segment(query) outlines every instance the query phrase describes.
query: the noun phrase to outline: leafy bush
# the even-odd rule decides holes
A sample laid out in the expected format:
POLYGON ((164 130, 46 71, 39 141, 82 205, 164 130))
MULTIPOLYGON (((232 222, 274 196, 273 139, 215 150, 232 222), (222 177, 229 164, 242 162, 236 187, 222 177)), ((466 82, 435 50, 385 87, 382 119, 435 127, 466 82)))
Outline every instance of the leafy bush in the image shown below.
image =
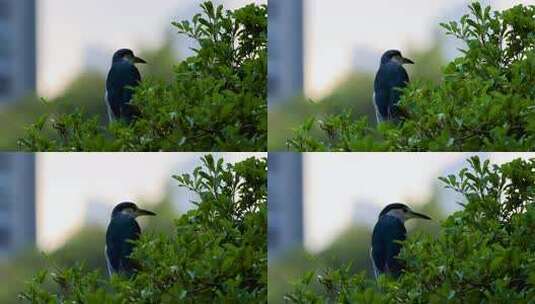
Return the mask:
POLYGON ((266 160, 253 158, 234 164, 224 164, 222 159, 216 161, 209 155, 203 158, 203 166, 194 170, 193 174, 174 176, 180 186, 195 191, 200 198, 195 209, 175 220, 175 228, 172 236, 144 232, 131 257, 141 264, 141 270, 130 279, 115 274, 109 281, 98 271, 87 272, 83 265, 66 269, 45 270, 39 273, 24 292, 20 294, 20 298, 31 303, 225 303, 265 303, 267 295, 267 202, 266 160), (45 286, 52 281, 58 289, 51 292, 45 286))
POLYGON ((19 140, 19 149, 29 151, 199 151, 265 151, 267 138, 266 82, 267 76, 267 10, 265 5, 259 6, 251 4, 234 11, 224 11, 222 6, 216 7, 208 0, 200 5, 204 13, 195 15, 191 21, 172 22, 178 32, 196 40, 199 46, 193 55, 174 67, 174 81, 170 84, 156 80, 145 80, 136 89, 132 103, 139 108, 141 115, 133 124, 127 125, 123 122, 115 122, 106 128, 99 124, 99 117, 87 118, 81 109, 69 114, 45 116, 29 127, 25 136, 19 140))
POLYGON ((415 81, 406 88, 400 101, 400 108, 409 115, 399 126, 389 123, 381 124, 376 130, 365 117, 355 122, 349 113, 328 116, 321 120, 311 118, 295 131, 295 136, 287 142, 290 149, 302 151, 350 151, 354 150, 421 151, 499 151, 512 150, 523 151, 535 149, 535 6, 519 5, 501 12, 491 12, 490 7, 482 7, 480 3, 475 2, 470 5, 470 15, 463 16, 460 21, 441 24, 447 34, 466 42, 466 49, 462 51, 462 56, 449 63, 443 70, 443 82, 437 85, 415 81), (330 140, 320 140, 310 132, 317 124, 330 140))
MULTIPOLYGON (((312 101, 303 96, 293 98, 289 101, 273 106, 269 106, 268 113, 268 151, 287 151, 287 139, 294 137, 294 129, 300 126, 308 117, 315 116, 322 117, 340 113, 346 111, 350 111, 352 120, 359 119, 365 116, 370 119, 371 125, 375 125, 376 117, 375 108, 371 100, 370 93, 373 89, 373 72, 358 69, 348 74, 324 97, 312 101)), ((433 41, 429 47, 421 49, 412 49, 404 50, 408 57, 416 61, 418 65, 411 65, 408 69, 412 78, 437 84, 442 80, 442 67, 446 62, 443 53, 443 42, 439 39, 438 35, 434 35, 433 41)), ((319 141, 328 139, 325 133, 316 124, 308 134, 319 141)))
MULTIPOLYGON (((26 287, 26 283, 35 276, 36 271, 43 269, 52 264, 56 267, 64 268, 71 267, 82 261, 86 270, 97 270, 106 274, 106 263, 102 247, 94 244, 101 244, 105 238, 105 227, 95 224, 89 224, 82 227, 68 238, 63 245, 44 255, 34 248, 26 248, 5 260, 0 261, 0 299, 0 303, 5 304, 21 303, 16 297, 26 287)), ((159 233, 171 234, 175 229, 174 220, 177 216, 172 202, 167 197, 161 200, 149 202, 143 200, 137 202, 143 206, 151 205, 150 209, 159 215, 144 220, 144 230, 159 233)), ((53 288, 52 282, 47 282, 43 288, 53 288)))
POLYGON ((364 271, 354 276, 347 268, 330 270, 317 277, 321 286, 320 290, 310 287, 314 280, 314 273, 310 272, 285 299, 290 302, 297 303, 497 303, 531 303, 535 297, 535 244, 529 236, 535 234, 535 159, 527 160, 518 159, 502 165, 490 165, 488 160, 481 162, 477 156, 468 160, 470 167, 463 169, 456 175, 440 178, 446 186, 462 194, 465 198, 464 209, 451 215, 443 222, 440 234, 435 238, 423 233, 405 241, 399 256, 406 266, 404 272, 398 280, 381 274, 377 282, 368 280, 364 271))
MULTIPOLYGON (((329 246, 319 252, 311 253, 304 249, 293 250, 271 261, 268 268, 268 279, 269 283, 268 298, 268 303, 282 303, 284 296, 294 289, 294 283, 311 271, 315 272, 319 269, 335 269, 348 267, 347 270, 351 273, 358 273, 365 270, 368 278, 373 278, 374 276, 369 254, 372 231, 370 227, 354 223, 333 240, 329 246)), ((435 194, 430 200, 418 203, 418 210, 432 217, 435 221, 420 221, 416 223, 408 223, 409 234, 424 232, 430 235, 435 236, 439 234, 440 228, 438 221, 445 218, 444 212, 440 206, 435 194)), ((308 288, 323 290, 318 282, 311 282, 308 288)), ((435 192, 439 187, 433 187, 435 192)))

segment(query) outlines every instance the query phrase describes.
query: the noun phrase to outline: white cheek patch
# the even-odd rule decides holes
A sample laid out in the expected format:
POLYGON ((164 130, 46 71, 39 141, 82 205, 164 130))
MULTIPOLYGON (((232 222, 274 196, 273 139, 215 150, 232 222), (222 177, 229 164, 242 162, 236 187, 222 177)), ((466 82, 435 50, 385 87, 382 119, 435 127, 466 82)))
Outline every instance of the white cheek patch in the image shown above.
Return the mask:
POLYGON ((389 215, 394 217, 397 218, 403 222, 407 219, 407 216, 403 210, 399 209, 393 209, 386 213, 386 215, 389 215))
POLYGON ((402 56, 394 56, 393 58, 392 56, 392 61, 396 62, 400 64, 404 63, 403 62, 402 58, 400 57, 402 56))
POLYGON ((124 209, 120 212, 126 215, 135 216, 135 210, 131 208, 128 208, 124 209))

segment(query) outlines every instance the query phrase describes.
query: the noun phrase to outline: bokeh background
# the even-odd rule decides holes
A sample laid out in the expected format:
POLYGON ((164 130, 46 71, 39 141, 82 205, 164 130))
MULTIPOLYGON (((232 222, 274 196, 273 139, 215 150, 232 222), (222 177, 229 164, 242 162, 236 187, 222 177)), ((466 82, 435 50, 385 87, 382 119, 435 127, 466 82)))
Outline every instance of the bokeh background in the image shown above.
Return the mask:
POLYGON ((453 191, 444 188, 438 177, 456 174, 468 165, 466 160, 475 154, 482 159, 489 159, 491 163, 500 164, 518 158, 535 158, 535 153, 326 153, 306 153, 270 152, 268 160, 268 257, 269 267, 268 271, 269 287, 268 294, 270 303, 282 303, 284 295, 291 290, 292 282, 302 277, 305 272, 313 270, 317 273, 351 263, 351 270, 355 273, 366 270, 371 275, 371 265, 369 259, 369 248, 373 226, 381 209, 389 203, 403 202, 420 212, 431 216, 434 221, 408 221, 409 237, 417 231, 434 234, 438 233, 441 220, 462 207, 456 202, 463 202, 463 198, 453 191))
MULTIPOLYGON (((457 40, 446 36, 439 23, 459 20, 462 15, 468 14, 468 0, 417 0, 411 1, 377 0, 365 2, 359 1, 335 0, 326 1, 320 0, 269 0, 269 133, 268 146, 270 151, 286 150, 286 141, 292 137, 292 130, 303 123, 306 118, 313 115, 319 118, 328 114, 338 114, 348 109, 356 119, 366 115, 371 123, 375 124, 375 114, 372 102, 373 79, 379 65, 380 56, 386 49, 400 49, 405 56, 414 60, 416 64, 407 68, 412 81, 439 83, 441 79, 441 68, 448 62, 459 55, 458 48, 464 47, 457 40)), ((483 5, 491 5, 494 10, 502 10, 518 4, 535 4, 534 0, 482 0, 483 5)), ((321 136, 317 129, 315 135, 321 136)))
MULTIPOLYGON (((78 107, 84 107, 87 116, 100 115, 105 124, 104 82, 114 51, 125 47, 130 48, 151 64, 139 67, 144 78, 171 80, 174 64, 192 54, 190 48, 195 46, 191 40, 177 33, 171 22, 191 19, 193 15, 200 12, 199 0, 160 0, 151 2, 140 0, 103 0, 81 1, 57 0, 0 0, 0 150, 17 150, 17 141, 24 133, 24 129, 44 113, 67 113, 78 107)), ((223 4, 226 9, 234 9, 250 3, 266 4, 267 0, 215 0, 215 4, 223 4)))
MULTIPOLYGON (((105 231, 113 207, 121 201, 134 201, 140 206, 156 212, 158 216, 139 220, 146 231, 167 233, 172 231, 174 218, 194 207, 191 201, 199 200, 195 194, 184 188, 180 188, 172 176, 191 172, 201 164, 202 153, 43 153, 35 154, 13 153, 0 153, 0 282, 0 303, 17 303, 17 295, 37 272, 53 265, 66 266, 83 263, 90 269, 105 271, 104 245, 105 231)), ((266 158, 266 153, 214 153, 214 159, 222 158, 230 164, 253 156, 266 158)))

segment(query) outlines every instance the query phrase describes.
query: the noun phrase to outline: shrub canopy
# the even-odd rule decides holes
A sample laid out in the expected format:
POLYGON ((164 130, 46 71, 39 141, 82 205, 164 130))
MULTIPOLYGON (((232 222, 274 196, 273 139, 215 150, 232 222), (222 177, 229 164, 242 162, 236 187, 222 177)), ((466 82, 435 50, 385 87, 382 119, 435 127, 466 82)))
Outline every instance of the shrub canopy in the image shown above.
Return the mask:
MULTIPOLYGON (((116 274, 110 279, 104 277, 100 271, 87 271, 82 264, 69 268, 52 267, 39 273, 19 297, 29 303, 219 303, 265 303, 267 298, 267 194, 266 160, 253 158, 234 164, 224 164, 222 158, 216 161, 210 154, 203 158, 203 167, 196 168, 193 173, 174 176, 180 186, 192 190, 198 194, 197 208, 176 219, 174 233, 170 235, 144 232, 131 257, 142 267, 131 279, 116 274)), ((104 238, 101 243, 93 246, 104 246, 104 238)))
POLYGON ((527 160, 518 159, 502 165, 490 165, 488 160, 483 162, 476 156, 468 160, 469 168, 462 169, 458 174, 440 178, 447 187, 462 194, 465 198, 464 209, 451 215, 442 223, 439 235, 435 238, 425 234, 412 236, 404 242, 399 258, 406 267, 398 280, 382 275, 375 281, 367 280, 364 272, 353 276, 347 268, 329 270, 316 277, 322 288, 313 288, 315 273, 308 273, 303 280, 297 283, 293 292, 286 297, 287 301, 293 303, 495 303, 531 303, 535 297, 535 243, 530 236, 535 233, 535 159, 527 160))
POLYGON ((140 116, 131 126, 121 121, 112 123, 109 127, 100 126, 100 117, 87 118, 80 109, 68 114, 46 115, 30 126, 25 136, 18 141, 20 150, 33 151, 226 151, 265 151, 267 144, 267 107, 266 103, 267 55, 267 10, 265 5, 250 4, 234 11, 224 11, 222 6, 215 7, 211 1, 201 3, 203 13, 195 15, 192 20, 172 23, 179 33, 194 39, 198 45, 194 50, 195 54, 174 67, 174 79, 171 83, 155 80, 145 80, 136 88, 132 103, 139 109, 140 116))
POLYGON ((295 130, 294 137, 288 141, 289 149, 301 151, 506 151, 526 151, 535 149, 535 6, 518 5, 502 12, 496 11, 492 12, 490 7, 482 7, 480 3, 476 2, 469 5, 470 14, 462 17, 459 22, 441 23, 447 34, 462 40, 467 45, 460 56, 443 68, 443 81, 439 85, 414 81, 404 90, 399 104, 403 113, 408 115, 401 124, 383 123, 377 129, 370 126, 366 118, 354 121, 349 113, 329 115, 322 119, 310 118, 300 127, 295 130), (319 139, 310 132, 316 126, 323 130, 327 140, 319 139))

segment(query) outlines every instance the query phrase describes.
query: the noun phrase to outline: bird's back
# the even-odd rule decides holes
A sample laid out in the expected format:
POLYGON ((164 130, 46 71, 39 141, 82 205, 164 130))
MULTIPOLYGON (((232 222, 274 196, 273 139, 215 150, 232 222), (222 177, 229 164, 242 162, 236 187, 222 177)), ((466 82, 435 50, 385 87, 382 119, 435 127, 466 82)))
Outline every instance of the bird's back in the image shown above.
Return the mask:
POLYGON ((401 272, 401 266, 399 262, 395 257, 400 253, 401 245, 395 241, 402 241, 406 239, 406 230, 401 220, 389 215, 382 215, 374 228, 372 238, 372 259, 379 273, 383 273, 385 272, 390 273, 396 276, 401 272))
POLYGON ((111 266, 110 273, 117 272, 122 272, 130 275, 136 267, 128 257, 132 253, 134 245, 129 240, 136 241, 139 237, 141 230, 134 218, 124 215, 117 215, 111 220, 106 233, 106 254, 108 261, 108 267, 111 266))
POLYGON ((392 107, 398 103, 401 95, 400 89, 406 87, 409 82, 409 77, 406 71, 401 64, 393 63, 389 62, 381 65, 376 75, 374 83, 374 101, 378 111, 383 118, 387 119, 391 119, 391 115, 392 107))
POLYGON ((141 75, 134 65, 125 61, 122 61, 113 63, 107 77, 106 83, 107 101, 115 118, 124 118, 129 122, 133 117, 134 113, 129 103, 132 98, 133 92, 132 87, 138 86, 141 80, 141 75))

